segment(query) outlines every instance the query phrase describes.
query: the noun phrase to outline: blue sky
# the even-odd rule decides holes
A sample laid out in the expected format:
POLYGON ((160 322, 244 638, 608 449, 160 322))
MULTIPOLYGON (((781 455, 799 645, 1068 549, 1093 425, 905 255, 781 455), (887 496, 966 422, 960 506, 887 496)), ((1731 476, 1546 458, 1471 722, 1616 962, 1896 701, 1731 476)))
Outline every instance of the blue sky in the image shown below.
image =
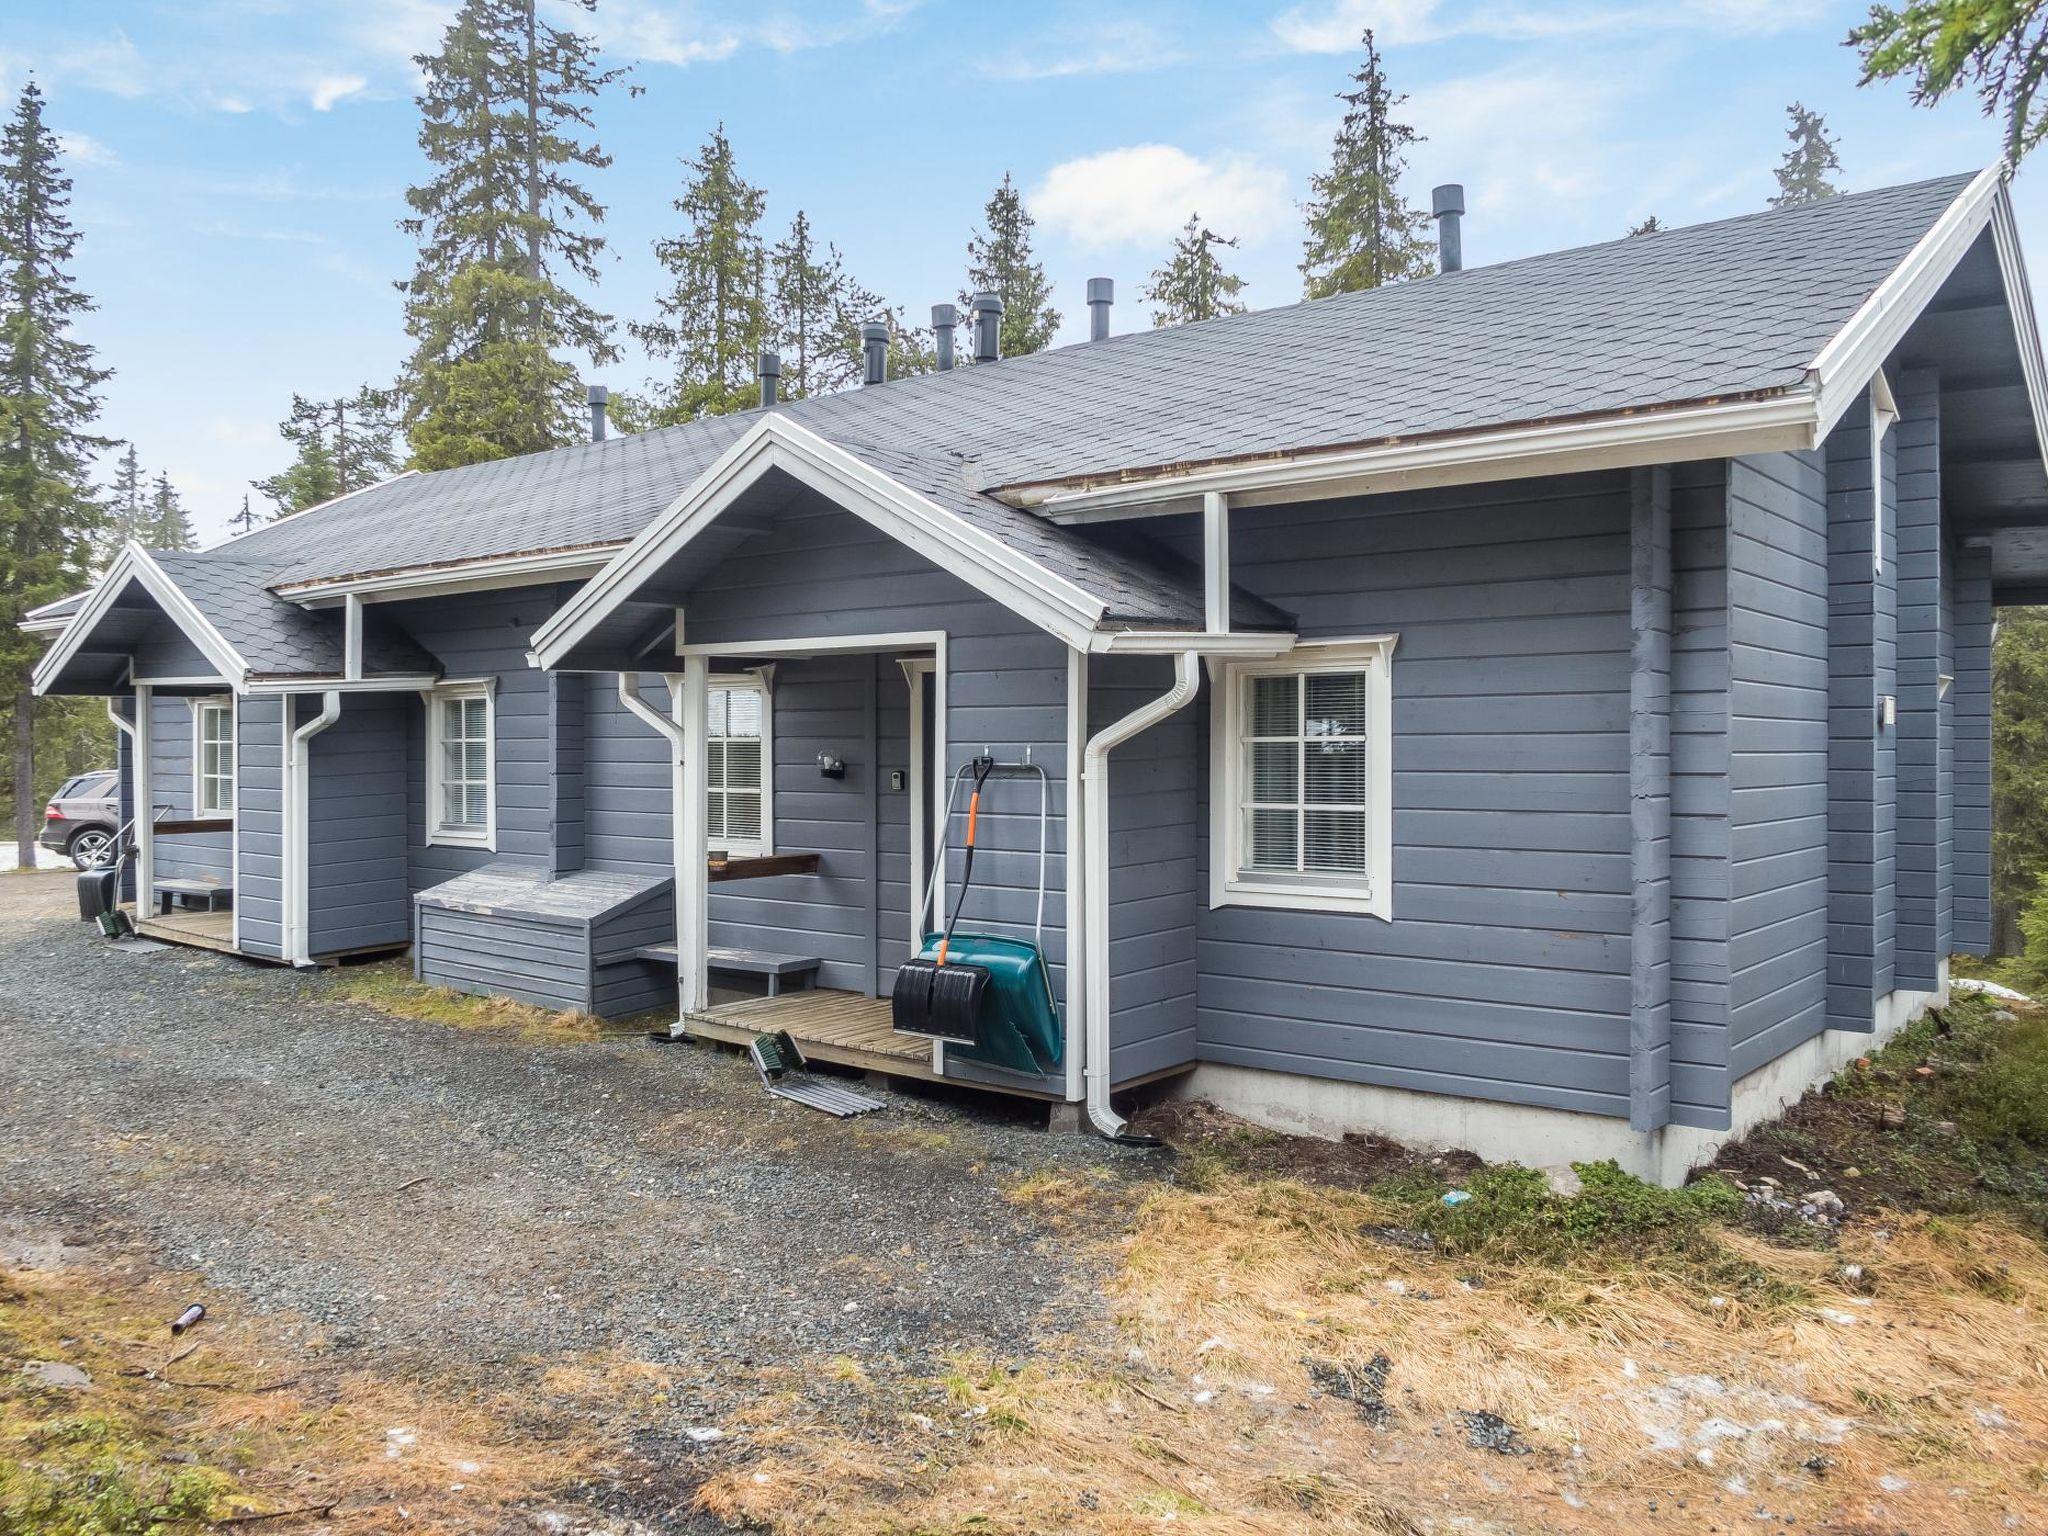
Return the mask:
MULTIPOLYGON (((1361 27, 1374 24, 1419 132, 1407 189, 1420 203, 1441 179, 1467 185, 1466 258, 1473 265, 1613 237, 1649 212, 1677 225, 1760 208, 1783 145, 1784 105, 1796 98, 1824 112, 1840 138, 1845 188, 1867 187, 1982 165, 1996 156, 1998 131, 1965 99, 1935 111, 1911 107, 1903 87, 1857 88, 1856 56, 1840 43, 1864 7, 1813 0, 1493 0, 1273 0, 1267 4, 978 4, 925 1, 604 0, 584 24, 644 90, 604 101, 598 133, 616 163, 594 178, 613 244, 597 299, 621 319, 645 317, 660 278, 648 247, 675 227, 679 164, 722 118, 748 178, 768 190, 771 235, 801 206, 864 282, 918 316, 960 288, 964 243, 989 189, 1008 169, 1025 189, 1069 340, 1085 330, 1084 279, 1116 278, 1119 330, 1147 324, 1138 289, 1190 208, 1242 243, 1236 259, 1254 306, 1295 301, 1305 179, 1325 158, 1361 27)), ((185 488, 204 535, 218 534, 246 487, 288 457, 274 430, 294 391, 326 396, 391 378, 405 351, 394 280, 410 269, 402 190, 419 175, 411 55, 434 44, 452 0, 0 0, 0 84, 11 92, 33 70, 72 157, 83 283, 101 302, 86 331, 113 368, 105 425, 185 488)), ((2022 233, 2037 264, 2048 263, 2048 200, 2033 173, 2015 186, 2022 233)), ((647 363, 634 355, 601 375, 616 387, 641 383, 647 363)))

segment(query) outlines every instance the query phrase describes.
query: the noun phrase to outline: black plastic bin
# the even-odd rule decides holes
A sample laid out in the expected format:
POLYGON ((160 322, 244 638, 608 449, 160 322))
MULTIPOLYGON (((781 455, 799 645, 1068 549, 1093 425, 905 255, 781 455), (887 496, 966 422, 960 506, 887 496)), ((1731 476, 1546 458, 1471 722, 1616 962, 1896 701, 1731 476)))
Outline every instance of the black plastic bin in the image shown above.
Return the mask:
POLYGON ((110 867, 79 872, 77 879, 77 890, 81 921, 92 922, 117 906, 121 870, 118 861, 110 867))

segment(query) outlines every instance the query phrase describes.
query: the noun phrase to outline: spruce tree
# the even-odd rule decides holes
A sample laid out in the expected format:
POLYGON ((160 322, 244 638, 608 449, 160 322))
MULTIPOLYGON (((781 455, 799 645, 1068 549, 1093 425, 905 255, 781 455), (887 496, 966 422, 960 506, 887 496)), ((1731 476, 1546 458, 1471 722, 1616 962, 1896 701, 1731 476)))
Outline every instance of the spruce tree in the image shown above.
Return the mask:
POLYGON ((245 491, 239 512, 230 516, 228 523, 236 537, 250 532, 265 520, 252 509, 250 496, 245 491))
POLYGON ((1786 136, 1791 143, 1775 172, 1779 193, 1768 201, 1773 209, 1798 206, 1835 196, 1838 190, 1827 177, 1841 168, 1834 139, 1827 132, 1823 117, 1796 102, 1786 109, 1789 122, 1786 136))
POLYGON ((1236 248, 1237 240, 1222 237, 1206 227, 1197 213, 1192 215, 1175 242, 1167 262, 1154 272, 1141 297, 1154 305, 1154 326, 1162 327, 1244 312, 1246 307, 1237 297, 1245 285, 1244 280, 1225 269, 1217 253, 1220 248, 1236 248))
POLYGON ((1643 236, 1661 232, 1664 228, 1657 216, 1653 214, 1646 217, 1640 222, 1627 229, 1627 235, 1631 237, 1643 236))
POLYGON ((103 516, 91 481, 94 457, 114 444, 91 430, 101 407, 99 388, 110 375, 75 332, 77 319, 95 307, 71 274, 79 237, 68 217, 71 183, 62 166, 57 139, 44 120, 44 96, 32 79, 23 89, 0 137, 0 686, 13 709, 12 790, 15 836, 21 867, 34 867, 36 826, 36 704, 30 677, 41 643, 17 628, 25 612, 82 587, 103 516))
POLYGON ((859 327, 882 313, 881 298, 862 287, 845 271, 843 257, 834 245, 817 243, 806 214, 799 209, 786 236, 769 251, 773 282, 771 332, 782 361, 783 394, 791 400, 829 392, 855 382, 863 372, 859 327))
POLYGON ((983 231, 969 236, 967 286, 959 298, 964 313, 977 293, 994 292, 1004 301, 1000 349, 1005 357, 1037 352, 1049 346, 1063 317, 1050 304, 1051 287, 1041 263, 1034 259, 1032 232, 1035 225, 1008 171, 985 205, 983 231))
POLYGON ((1915 104, 1935 104, 1966 85, 1974 86, 1986 115, 2004 114, 2004 152, 2007 165, 2014 168, 2048 133, 2048 110, 2040 102, 2041 89, 2048 80, 2048 9, 2039 4, 1991 0, 1911 0, 1898 9, 1880 3, 1871 6, 1867 22, 1852 31, 1847 41, 1863 55, 1863 83, 1912 75, 1915 104))
POLYGON ((150 490, 147 547, 154 550, 181 551, 193 549, 197 541, 190 515, 165 471, 159 471, 150 490))
POLYGON ((686 186, 673 205, 688 221, 684 234, 655 242, 654 252, 669 277, 667 289, 657 300, 657 319, 628 327, 651 354, 671 362, 671 377, 657 388, 655 424, 664 425, 747 409, 758 402, 757 355, 768 335, 765 298, 766 254, 758 230, 766 195, 740 177, 731 145, 720 123, 695 160, 687 162, 686 186))
MULTIPOLYGON (((604 242, 596 230, 605 212, 576 174, 609 166, 610 157, 588 138, 592 101, 621 71, 599 69, 591 40, 539 18, 536 0, 464 0, 436 53, 416 58, 424 74, 419 141, 434 174, 406 194, 413 215, 400 224, 420 242, 414 274, 405 283, 407 332, 415 345, 403 378, 404 422, 415 467, 432 470, 547 448, 580 439, 583 406, 576 368, 564 354, 581 353, 597 366, 616 360, 611 320, 564 285, 574 279, 595 283, 604 242)), ((588 12, 596 0, 569 0, 588 12)))
POLYGON ((1365 60, 1352 76, 1353 89, 1338 94, 1347 109, 1334 141, 1330 166, 1310 178, 1311 198, 1304 210, 1307 226, 1301 269, 1307 298, 1321 298, 1427 275, 1436 269, 1427 211, 1406 203, 1399 184, 1406 169, 1406 151, 1420 136, 1391 115, 1407 98, 1390 90, 1372 29, 1364 31, 1365 60))
POLYGON ((290 414, 279 426, 279 434, 297 449, 294 461, 284 472, 250 483, 277 506, 278 516, 302 510, 378 482, 396 470, 398 463, 391 393, 365 385, 353 395, 317 401, 294 394, 290 414))
POLYGON ((145 482, 139 466, 139 453, 131 442, 116 463, 116 469, 105 511, 106 519, 98 544, 98 563, 104 567, 132 541, 147 544, 150 522, 145 482))

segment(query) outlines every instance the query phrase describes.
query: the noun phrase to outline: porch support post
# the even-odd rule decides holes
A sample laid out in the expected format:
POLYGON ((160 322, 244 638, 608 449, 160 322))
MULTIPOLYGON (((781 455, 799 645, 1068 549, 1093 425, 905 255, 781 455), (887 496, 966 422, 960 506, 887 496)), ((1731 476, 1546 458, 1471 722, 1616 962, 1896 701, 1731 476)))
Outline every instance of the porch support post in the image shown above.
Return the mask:
POLYGON ((1642 1132, 1660 1129, 1670 1121, 1672 1026, 1671 949, 1672 897, 1671 671, 1672 607, 1671 489, 1669 469, 1657 467, 1631 473, 1630 700, 1631 993, 1629 1095, 1631 1128, 1642 1132))
POLYGON ((131 734, 132 780, 131 790, 134 803, 134 834, 137 852, 135 905, 138 918, 152 914, 154 906, 153 751, 151 724, 153 690, 146 684, 138 683, 134 685, 135 723, 131 734))
POLYGON ((686 656, 678 696, 680 719, 679 759, 674 776, 675 800, 672 812, 675 835, 679 1002, 685 1017, 708 1006, 707 917, 708 912, 705 737, 707 725, 708 659, 701 655, 686 656))
POLYGON ((1211 634, 1227 634, 1231 629, 1230 510, 1227 494, 1209 491, 1203 496, 1204 528, 1204 594, 1205 628, 1211 634))

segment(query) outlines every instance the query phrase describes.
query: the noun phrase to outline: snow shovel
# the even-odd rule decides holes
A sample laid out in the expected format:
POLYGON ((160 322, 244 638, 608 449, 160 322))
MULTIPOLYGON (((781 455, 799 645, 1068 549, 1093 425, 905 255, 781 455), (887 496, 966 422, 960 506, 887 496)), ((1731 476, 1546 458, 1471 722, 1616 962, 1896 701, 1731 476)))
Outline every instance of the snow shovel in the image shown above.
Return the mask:
MULTIPOLYGON (((994 767, 994 758, 980 757, 973 762, 973 787, 969 802, 962 881, 950 919, 933 958, 916 957, 903 962, 897 971, 892 992, 892 1027, 898 1032, 964 1044, 978 1042, 977 1018, 991 977, 986 967, 958 962, 948 965, 948 953, 972 877, 978 808, 983 787, 994 767)), ((942 847, 937 858, 946 857, 942 847)))

